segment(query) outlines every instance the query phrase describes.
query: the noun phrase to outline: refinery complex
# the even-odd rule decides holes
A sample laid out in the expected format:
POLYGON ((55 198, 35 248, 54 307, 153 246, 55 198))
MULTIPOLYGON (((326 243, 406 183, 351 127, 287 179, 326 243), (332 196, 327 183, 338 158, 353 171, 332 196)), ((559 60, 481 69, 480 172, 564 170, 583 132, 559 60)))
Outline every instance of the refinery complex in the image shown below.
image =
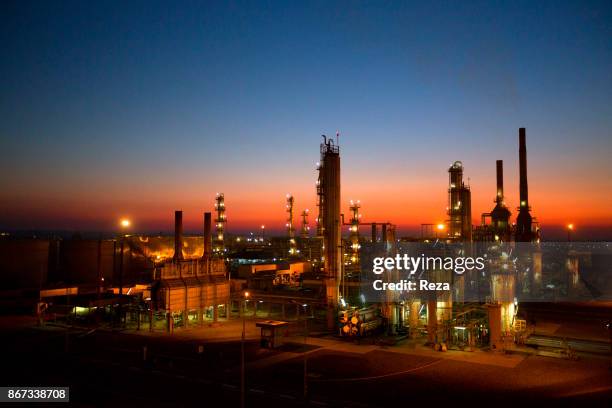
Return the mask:
POLYGON ((0 406, 65 404, 79 407, 378 408, 403 406, 612 406, 612 103, 612 1, 467 2, 260 2, 12 1, 0 2, 1 27, 0 97, 0 406))
POLYGON ((519 201, 514 209, 505 199, 503 161, 490 163, 497 177, 491 210, 478 216, 472 212, 471 189, 461 160, 440 171, 448 174, 446 220, 440 224, 422 223, 419 236, 401 236, 391 220, 363 219, 361 201, 342 199, 340 137, 321 137, 316 181, 317 207, 314 211, 297 206, 300 198, 285 194, 284 234, 267 234, 263 224, 259 233, 242 234, 231 231, 232 199, 221 191, 201 214, 201 233, 185 234, 182 209, 174 211, 174 234, 144 234, 133 232, 131 219, 118 220, 119 230, 111 237, 14 236, 6 233, 0 237, 0 270, 3 276, 1 329, 10 353, 2 382, 60 386, 72 401, 99 406, 145 403, 149 406, 192 406, 204 399, 230 406, 392 406, 409 391, 412 396, 442 403, 504 396, 532 402, 561 397, 607 404, 611 390, 609 382, 612 283, 609 267, 612 257, 609 243, 572 240, 573 225, 568 225, 566 242, 545 241, 529 202, 526 129, 518 130, 519 177, 519 201), (348 204, 349 214, 341 213, 342 204, 348 204), (453 390, 449 394, 436 392, 441 388, 453 390))
POLYGON ((459 348, 510 349, 530 336, 526 318, 519 313, 523 302, 595 300, 606 296, 589 290, 586 265, 592 267, 598 258, 582 248, 555 245, 556 253, 548 252, 541 239, 538 221, 532 216, 528 193, 526 129, 518 129, 520 200, 515 211, 505 202, 503 161, 495 161, 497 186, 492 211, 482 214, 480 224, 472 225, 471 188, 465 181, 463 162, 455 161, 448 169, 447 220, 442 224, 422 224, 420 237, 398 237, 394 223, 384 220, 362 220, 360 201, 350 201, 350 214, 341 213, 341 151, 337 138, 322 136, 316 184, 317 213, 297 207, 294 196, 286 194, 286 227, 286 235, 267 237, 263 225, 260 234, 240 235, 227 230, 227 221, 231 214, 231 197, 218 192, 210 210, 202 213, 202 234, 186 236, 183 231, 183 211, 174 211, 174 236, 144 235, 131 232, 129 219, 121 222, 122 229, 113 239, 54 238, 0 239, 0 267, 9 286, 2 299, 6 306, 35 311, 40 323, 61 321, 132 328, 171 335, 176 331, 243 317, 246 313, 281 322, 310 318, 312 329, 340 338, 382 337, 396 341, 404 338, 419 339, 436 349, 459 348), (434 266, 405 277, 399 268, 390 268, 379 276, 372 271, 375 258, 408 257, 478 258, 483 267, 465 272, 434 266), (392 281, 415 282, 412 290, 382 290, 392 281), (432 290, 419 290, 418 281, 433 283, 432 290), (563 288, 550 286, 560 279, 567 284, 563 288), (555 265, 552 271, 542 267, 546 263, 555 265), (543 262, 545 256, 558 261, 543 262))

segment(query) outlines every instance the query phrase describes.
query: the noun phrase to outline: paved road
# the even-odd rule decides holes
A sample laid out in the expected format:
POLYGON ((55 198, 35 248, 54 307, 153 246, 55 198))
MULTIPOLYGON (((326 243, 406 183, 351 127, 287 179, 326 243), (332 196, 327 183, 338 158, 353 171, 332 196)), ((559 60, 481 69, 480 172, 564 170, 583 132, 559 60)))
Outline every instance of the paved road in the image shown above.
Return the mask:
MULTIPOLYGON (((444 402, 499 400, 514 405, 560 398, 587 400, 591 406, 607 406, 612 399, 612 374, 605 360, 571 361, 541 357, 510 358, 486 354, 462 357, 460 352, 436 353, 409 346, 384 348, 370 345, 361 346, 324 339, 309 339, 306 346, 298 343, 288 346, 282 351, 260 350, 256 340, 247 342, 247 406, 303 406, 304 360, 307 355, 309 406, 379 407, 397 406, 398 402, 426 399, 433 403, 444 402)), ((71 385, 73 404, 79 406, 133 406, 137 404, 151 406, 220 406, 219 401, 226 407, 239 406, 240 342, 232 341, 205 342, 193 337, 142 336, 98 331, 92 333, 70 332, 51 328, 43 330, 20 328, 1 332, 5 356, 0 383, 10 385, 71 385), (147 345, 147 362, 143 361, 143 344, 147 345), (197 354, 198 345, 204 343, 204 353, 197 354)))

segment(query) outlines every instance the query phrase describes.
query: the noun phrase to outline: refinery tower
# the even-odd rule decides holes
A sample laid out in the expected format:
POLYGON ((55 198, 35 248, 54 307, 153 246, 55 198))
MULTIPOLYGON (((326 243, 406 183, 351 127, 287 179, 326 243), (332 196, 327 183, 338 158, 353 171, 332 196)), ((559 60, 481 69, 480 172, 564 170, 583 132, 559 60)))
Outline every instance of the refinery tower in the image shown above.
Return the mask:
POLYGON ((334 140, 323 135, 323 142, 320 146, 321 158, 318 168, 319 173, 317 185, 319 215, 317 221, 317 234, 323 238, 323 262, 325 275, 326 293, 328 306, 332 308, 338 305, 339 297, 339 284, 342 272, 341 239, 340 190, 340 157, 338 144, 334 140))
POLYGON ((448 203, 448 217, 449 238, 465 241, 472 241, 471 204, 471 194, 470 187, 463 182, 463 165, 461 161, 455 161, 448 170, 449 176, 448 203))

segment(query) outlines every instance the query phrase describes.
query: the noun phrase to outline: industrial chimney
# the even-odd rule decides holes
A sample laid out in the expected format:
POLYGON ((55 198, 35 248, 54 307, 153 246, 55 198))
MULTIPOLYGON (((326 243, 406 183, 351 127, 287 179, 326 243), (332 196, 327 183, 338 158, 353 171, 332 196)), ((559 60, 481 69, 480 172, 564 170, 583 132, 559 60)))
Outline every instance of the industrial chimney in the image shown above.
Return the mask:
POLYGON ((496 169, 497 183, 496 196, 495 200, 496 204, 494 208, 490 214, 492 223, 493 231, 496 237, 496 240, 500 239, 504 241, 509 241, 511 237, 511 232, 509 224, 509 221, 511 214, 504 202, 503 179, 503 160, 496 160, 496 169))
POLYGON ((523 207, 529 208, 528 201, 528 193, 527 170, 527 164, 526 141, 526 128, 519 128, 519 150, 520 172, 520 206, 523 207))
POLYGON ((532 218, 530 214, 530 209, 528 199, 527 166, 526 137, 526 128, 519 128, 519 155, 520 177, 520 198, 519 213, 517 217, 516 234, 515 240, 519 242, 530 242, 532 239, 532 218))
POLYGON ((504 193, 503 190, 503 160, 497 160, 496 163, 496 171, 497 185, 497 189, 496 202, 499 203, 503 202, 504 193))
POLYGON ((381 242, 384 244, 385 252, 388 248, 388 244, 387 225, 388 224, 384 223, 382 224, 381 225, 381 242))
POLYGON ((179 261, 183 260, 183 255, 182 251, 183 245, 183 234, 182 211, 178 210, 175 213, 175 233, 174 246, 175 248, 173 260, 175 261, 179 261))
POLYGON ((204 212, 204 243, 203 258, 209 259, 212 253, 212 247, 211 224, 211 212, 204 212))

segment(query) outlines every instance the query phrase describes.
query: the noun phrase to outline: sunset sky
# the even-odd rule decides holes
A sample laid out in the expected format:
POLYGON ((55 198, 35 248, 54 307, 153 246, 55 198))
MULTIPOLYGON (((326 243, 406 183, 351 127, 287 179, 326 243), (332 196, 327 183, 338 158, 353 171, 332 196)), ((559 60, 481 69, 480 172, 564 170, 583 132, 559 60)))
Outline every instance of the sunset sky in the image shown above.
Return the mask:
POLYGON ((333 135, 340 130, 343 211, 348 214, 348 200, 361 199, 364 221, 390 221, 411 232, 420 224, 444 221, 449 164, 460 159, 470 180, 474 223, 492 209, 495 192, 495 159, 504 159, 506 200, 515 218, 518 201, 518 127, 526 127, 531 211, 546 229, 572 222, 583 227, 612 227, 612 2, 456 2, 439 4, 331 2, 184 2, 179 9, 167 2, 16 2, 1 3, 0 121, 0 229, 115 230, 120 217, 129 217, 138 231, 172 230, 174 209, 183 209, 186 229, 199 229, 202 211, 213 210, 215 192, 225 192, 229 232, 251 231, 263 224, 270 230, 283 230, 285 193, 295 195, 297 213, 306 207, 316 214, 315 180, 321 134, 333 135))

